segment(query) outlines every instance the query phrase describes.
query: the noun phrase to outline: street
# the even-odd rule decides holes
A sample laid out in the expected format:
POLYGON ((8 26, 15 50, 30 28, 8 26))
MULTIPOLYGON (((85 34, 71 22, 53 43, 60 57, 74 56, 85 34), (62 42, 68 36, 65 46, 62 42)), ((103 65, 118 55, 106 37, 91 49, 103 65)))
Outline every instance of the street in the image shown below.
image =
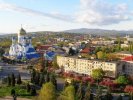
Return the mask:
POLYGON ((0 62, 1 69, 0 74, 0 79, 4 78, 8 76, 8 74, 14 73, 15 75, 15 76, 19 74, 20 72, 21 77, 23 80, 27 80, 30 79, 30 74, 28 70, 23 68, 25 66, 23 65, 16 64, 14 65, 2 63, 0 62))

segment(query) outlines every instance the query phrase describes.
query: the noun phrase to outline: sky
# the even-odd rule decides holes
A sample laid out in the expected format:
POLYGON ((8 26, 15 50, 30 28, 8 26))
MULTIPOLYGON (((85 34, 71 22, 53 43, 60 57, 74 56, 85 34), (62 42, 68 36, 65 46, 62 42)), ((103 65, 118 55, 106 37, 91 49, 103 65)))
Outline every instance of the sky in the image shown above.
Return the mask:
POLYGON ((122 30, 133 30, 133 8, 132 3, 133 5, 133 0, 0 0, 0 33, 11 33, 18 32, 18 31, 21 27, 22 26, 27 32, 40 31, 59 31, 71 29, 84 28, 97 29, 122 30))

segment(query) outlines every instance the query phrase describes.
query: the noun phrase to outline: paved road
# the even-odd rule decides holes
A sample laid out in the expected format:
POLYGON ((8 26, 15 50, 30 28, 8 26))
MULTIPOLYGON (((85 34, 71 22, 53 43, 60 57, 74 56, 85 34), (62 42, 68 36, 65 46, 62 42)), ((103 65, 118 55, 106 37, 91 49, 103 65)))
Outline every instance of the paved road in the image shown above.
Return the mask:
POLYGON ((30 79, 30 74, 28 70, 26 69, 21 68, 25 66, 24 65, 20 65, 18 64, 14 65, 2 63, 0 63, 0 65, 2 68, 2 70, 0 72, 0 78, 3 78, 8 76, 8 74, 15 73, 13 74, 18 75, 19 72, 21 74, 21 78, 24 79, 30 79))
POLYGON ((65 80, 61 78, 57 78, 57 90, 62 91, 64 86, 65 80))

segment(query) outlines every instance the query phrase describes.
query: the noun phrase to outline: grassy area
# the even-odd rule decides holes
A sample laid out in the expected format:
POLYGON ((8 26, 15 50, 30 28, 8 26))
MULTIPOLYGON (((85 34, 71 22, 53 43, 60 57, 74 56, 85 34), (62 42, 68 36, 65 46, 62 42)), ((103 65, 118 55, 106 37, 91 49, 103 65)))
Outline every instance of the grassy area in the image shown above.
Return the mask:
POLYGON ((3 86, 0 86, 0 97, 11 96, 11 90, 14 89, 15 89, 17 96, 21 97, 26 98, 32 99, 34 97, 32 96, 31 96, 29 92, 28 93, 24 85, 17 85, 14 87, 10 87, 5 85, 1 85, 3 86))

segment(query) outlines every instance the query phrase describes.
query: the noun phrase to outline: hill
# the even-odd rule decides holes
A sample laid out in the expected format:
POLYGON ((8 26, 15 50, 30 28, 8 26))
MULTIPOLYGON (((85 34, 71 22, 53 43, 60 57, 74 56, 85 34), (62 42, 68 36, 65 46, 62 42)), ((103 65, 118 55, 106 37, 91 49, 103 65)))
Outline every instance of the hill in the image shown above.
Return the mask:
POLYGON ((97 29, 93 29, 83 28, 79 28, 81 29, 76 29, 66 30, 63 32, 74 33, 83 33, 88 34, 99 35, 104 36, 108 35, 108 36, 112 35, 115 36, 113 35, 119 36, 128 34, 132 34, 133 32, 132 30, 126 31, 125 31, 121 30, 123 31, 111 30, 97 29))

